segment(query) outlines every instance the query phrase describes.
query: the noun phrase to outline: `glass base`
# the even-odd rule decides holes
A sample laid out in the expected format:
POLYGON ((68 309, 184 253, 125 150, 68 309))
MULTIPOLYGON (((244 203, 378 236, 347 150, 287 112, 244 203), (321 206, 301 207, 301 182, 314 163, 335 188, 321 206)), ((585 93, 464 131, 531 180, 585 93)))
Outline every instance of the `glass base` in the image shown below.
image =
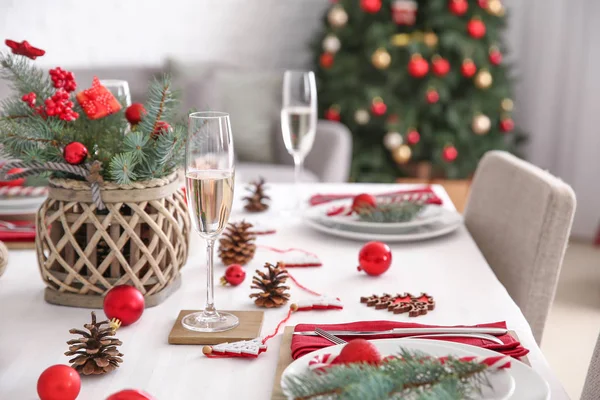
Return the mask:
POLYGON ((190 314, 186 316, 182 319, 182 323, 183 327, 189 330, 200 332, 220 332, 232 329, 239 325, 239 321, 238 317, 232 314, 223 312, 216 312, 208 314, 203 311, 190 314))

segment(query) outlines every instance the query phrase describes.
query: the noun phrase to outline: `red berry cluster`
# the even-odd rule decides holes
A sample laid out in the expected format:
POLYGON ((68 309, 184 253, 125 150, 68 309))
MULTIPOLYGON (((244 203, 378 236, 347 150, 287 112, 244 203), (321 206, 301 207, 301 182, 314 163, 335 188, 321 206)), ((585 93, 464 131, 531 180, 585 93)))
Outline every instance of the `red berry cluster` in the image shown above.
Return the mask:
POLYGON ((68 121, 72 121, 76 120, 79 116, 79 114, 73 110, 74 103, 69 100, 69 95, 66 91, 62 90, 58 90, 51 98, 45 100, 45 113, 49 116, 58 116, 61 120, 68 121))
POLYGON ((67 92, 71 92, 75 91, 77 86, 75 80, 74 74, 72 72, 63 70, 59 67, 49 70, 49 74, 53 82, 54 87, 58 89, 63 89, 67 92))
POLYGON ((36 102, 36 95, 33 91, 29 93, 22 96, 22 100, 28 104, 29 106, 29 107, 33 108, 36 102))

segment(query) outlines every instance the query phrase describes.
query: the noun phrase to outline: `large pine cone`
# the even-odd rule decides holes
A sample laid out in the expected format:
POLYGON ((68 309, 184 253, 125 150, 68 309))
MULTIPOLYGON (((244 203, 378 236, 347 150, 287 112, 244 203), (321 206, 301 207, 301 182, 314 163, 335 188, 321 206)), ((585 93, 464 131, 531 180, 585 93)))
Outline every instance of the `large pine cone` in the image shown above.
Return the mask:
POLYGON ((266 273, 256 269, 256 275, 253 277, 251 289, 260 289, 260 292, 250 294, 250 298, 255 298, 255 304, 260 307, 272 308, 279 307, 285 304, 289 301, 290 294, 287 291, 291 288, 283 285, 286 281, 288 277, 286 269, 279 262, 276 267, 269 263, 265 263, 266 273))
POLYGON ((254 243, 256 236, 250 229, 253 225, 244 221, 237 223, 230 223, 225 232, 220 240, 219 255, 225 266, 236 264, 244 265, 251 261, 255 254, 256 246, 254 243))

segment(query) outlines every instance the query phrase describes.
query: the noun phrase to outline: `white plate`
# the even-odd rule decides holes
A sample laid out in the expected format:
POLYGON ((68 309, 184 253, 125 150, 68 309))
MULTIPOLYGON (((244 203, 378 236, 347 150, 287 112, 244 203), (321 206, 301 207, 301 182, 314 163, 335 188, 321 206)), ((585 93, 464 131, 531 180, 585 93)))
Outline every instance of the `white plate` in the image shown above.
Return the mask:
POLYGON ((39 208, 46 199, 46 196, 40 196, 36 197, 31 197, 9 198, 4 199, 0 197, 0 215, 8 215, 29 214, 36 213, 39 208))
MULTIPOLYGON (((440 357, 452 355, 457 357, 474 356, 481 355, 471 349, 459 349, 447 345, 448 342, 429 340, 407 339, 384 339, 371 341, 378 349, 383 357, 399 353, 400 347, 413 351, 418 351, 434 357, 440 357)), ((499 400, 508 400, 515 391, 515 381, 508 371, 502 370, 496 372, 489 374, 489 382, 491 387, 484 387, 481 396, 474 397, 474 399, 499 400)), ((301 374, 308 371, 308 364, 316 355, 327 354, 338 355, 344 345, 337 345, 315 351, 304 356, 295 361, 284 370, 281 380, 281 386, 284 394, 288 395, 285 382, 285 377, 301 374)))

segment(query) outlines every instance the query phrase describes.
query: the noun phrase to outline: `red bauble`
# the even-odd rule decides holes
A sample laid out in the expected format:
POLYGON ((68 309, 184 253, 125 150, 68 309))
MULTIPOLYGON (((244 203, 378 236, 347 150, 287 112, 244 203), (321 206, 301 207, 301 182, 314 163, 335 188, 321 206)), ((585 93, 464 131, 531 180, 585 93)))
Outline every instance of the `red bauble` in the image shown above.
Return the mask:
POLYGON ((382 362, 382 357, 376 346, 372 343, 364 339, 353 339, 346 344, 342 349, 339 354, 334 360, 333 364, 361 363, 376 364, 382 362))
POLYGON ((148 114, 142 103, 134 103, 128 107, 125 112, 125 116, 127 120, 131 125, 135 125, 141 122, 143 115, 148 114))
POLYGON ((322 68, 328 69, 332 67, 334 62, 334 56, 332 53, 324 52, 326 53, 322 53, 320 57, 320 61, 319 61, 322 68))
POLYGON ((481 20, 477 19, 471 19, 467 24, 467 30, 470 36, 476 39, 480 39, 485 36, 486 31, 486 27, 485 25, 481 20))
MULTIPOLYGON (((0 187, 15 187, 22 186, 25 181, 25 178, 19 178, 11 180, 7 181, 4 181, 0 180, 0 187)), ((23 172, 23 169, 19 168, 13 168, 9 170, 8 170, 6 174, 7 175, 15 174, 18 173, 23 172)))
POLYGON ((76 370, 66 365, 54 365, 44 370, 38 379, 37 384, 37 393, 41 400, 75 400, 80 392, 81 384, 80 376, 76 370))
POLYGON ((104 299, 103 308, 106 315, 109 319, 118 319, 121 323, 122 326, 127 326, 137 321, 141 316, 144 311, 145 302, 142 293, 135 287, 128 285, 118 285, 109 290, 104 299))
POLYGON ((325 112, 325 117, 327 120, 336 121, 340 121, 341 119, 341 115, 338 109, 336 108, 328 108, 325 112))
POLYGON ((417 144, 420 140, 420 135, 418 131, 416 130, 411 130, 411 131, 407 133, 406 139, 408 144, 413 145, 417 144))
POLYGON ((159 136, 170 131, 171 127, 167 122, 163 121, 158 121, 154 130, 151 136, 151 137, 155 139, 159 136))
POLYGON ((113 394, 109 396, 106 400, 155 400, 155 398, 149 394, 145 392, 140 390, 130 389, 125 389, 113 394))
POLYGON ((514 121, 510 118, 505 118, 500 121, 500 129, 501 131, 506 133, 511 132, 514 128, 514 121))
POLYGON ((460 16, 464 15, 467 12, 468 8, 468 2, 465 0, 450 0, 449 5, 449 9, 451 13, 455 15, 460 16))
POLYGON ((463 63, 461 67, 461 72, 463 76, 467 78, 472 78, 470 77, 474 76, 477 71, 477 68, 475 64, 472 60, 468 59, 466 59, 463 63))
POLYGON ((480 8, 485 9, 487 9, 488 3, 488 1, 486 0, 478 0, 478 4, 480 8))
POLYGON ((377 203, 376 199, 373 195, 365 193, 363 193, 354 197, 352 206, 352 210, 357 213, 359 209, 366 206, 375 207, 377 203))
POLYGON ((385 114, 387 110, 387 105, 382 101, 377 101, 372 103, 371 110, 374 116, 381 116, 385 114))
POLYGON ((429 104, 434 104, 438 102, 439 100, 439 94, 435 89, 431 89, 427 91, 426 95, 426 99, 429 104))
POLYGON ((388 245, 381 242, 372 241, 363 246, 359 253, 359 264, 358 271, 364 271, 369 275, 375 276, 380 275, 387 271, 391 265, 392 259, 392 254, 388 245))
POLYGON ((502 61, 503 57, 501 52, 499 52, 501 51, 496 49, 489 52, 489 59, 490 63, 496 66, 500 65, 502 61))
POLYGON ((435 75, 441 77, 445 76, 450 70, 450 63, 445 59, 441 57, 437 57, 433 60, 432 65, 432 70, 435 75))
POLYGON ((85 145, 79 142, 71 142, 65 146, 63 152, 63 156, 66 162, 72 165, 78 165, 84 163, 88 155, 88 150, 85 145))
POLYGON ((411 76, 415 78, 421 78, 427 75, 429 68, 429 63, 418 54, 415 55, 413 55, 408 65, 408 71, 411 76))
POLYGON ((457 149, 453 146, 446 146, 443 151, 442 154, 443 159, 448 162, 453 162, 458 157, 458 153, 457 149))
POLYGON ((27 41, 17 42, 6 38, 5 43, 11 50, 13 54, 21 55, 29 58, 34 60, 38 57, 44 56, 45 52, 43 49, 36 48, 31 45, 27 41))
POLYGON ((242 283, 245 279, 246 273, 242 266, 238 264, 231 264, 226 270, 225 275, 221 279, 221 284, 225 285, 228 283, 231 285, 236 286, 242 283))
POLYGON ((381 9, 382 5, 382 0, 361 0, 360 2, 360 6, 363 11, 367 13, 376 13, 381 9))

